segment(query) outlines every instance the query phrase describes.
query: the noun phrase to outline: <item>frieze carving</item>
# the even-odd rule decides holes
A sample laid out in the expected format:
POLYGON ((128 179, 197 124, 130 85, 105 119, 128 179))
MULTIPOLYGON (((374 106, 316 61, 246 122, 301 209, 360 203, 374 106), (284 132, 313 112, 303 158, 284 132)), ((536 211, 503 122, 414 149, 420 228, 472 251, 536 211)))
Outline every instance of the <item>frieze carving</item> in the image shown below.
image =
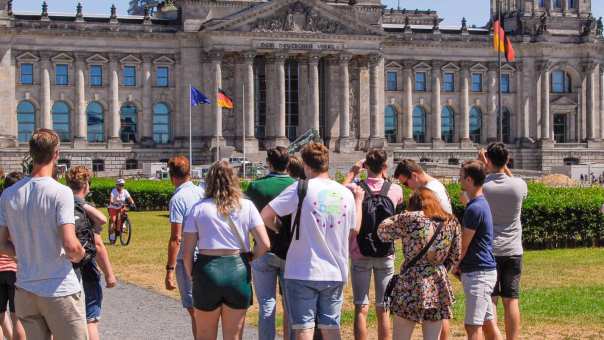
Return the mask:
POLYGON ((311 33, 344 34, 353 33, 347 27, 336 21, 320 16, 316 10, 299 2, 296 2, 280 10, 272 16, 267 18, 263 18, 251 24, 251 30, 254 32, 288 32, 311 33))

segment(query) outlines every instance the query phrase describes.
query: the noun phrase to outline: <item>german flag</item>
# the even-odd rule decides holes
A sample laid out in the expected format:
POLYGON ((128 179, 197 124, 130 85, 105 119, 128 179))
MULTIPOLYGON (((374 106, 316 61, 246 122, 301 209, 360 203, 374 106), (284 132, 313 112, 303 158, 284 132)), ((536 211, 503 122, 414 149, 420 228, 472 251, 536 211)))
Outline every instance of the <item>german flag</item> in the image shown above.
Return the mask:
POLYGON ((505 55, 508 62, 514 62, 516 58, 516 52, 510 39, 507 35, 505 38, 505 55))
POLYGON ((219 106, 220 107, 226 109, 233 109, 234 107, 233 101, 222 89, 218 89, 217 98, 217 102, 219 106))
POLYGON ((493 35, 494 33, 493 42, 493 46, 496 51, 500 53, 505 53, 505 33, 503 29, 499 20, 496 20, 493 25, 493 35))

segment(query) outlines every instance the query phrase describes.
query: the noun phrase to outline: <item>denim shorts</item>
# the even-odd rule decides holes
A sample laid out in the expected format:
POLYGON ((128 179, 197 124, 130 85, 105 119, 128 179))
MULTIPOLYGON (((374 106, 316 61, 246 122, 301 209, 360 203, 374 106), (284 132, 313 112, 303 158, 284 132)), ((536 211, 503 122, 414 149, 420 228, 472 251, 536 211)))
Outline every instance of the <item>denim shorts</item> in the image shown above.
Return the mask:
POLYGON ((94 261, 89 263, 82 268, 82 283, 85 301, 86 317, 87 322, 98 322, 101 317, 101 313, 103 294, 101 283, 101 276, 94 261))
POLYGON ((320 281, 312 281, 285 279, 285 286, 286 296, 291 328, 295 330, 311 329, 315 327, 315 319, 320 329, 340 329, 340 318, 343 299, 344 282, 320 281))
POLYGON ((183 308, 188 309, 193 309, 192 281, 187 274, 185 269, 183 259, 178 259, 175 270, 176 275, 176 279, 179 291, 183 308))
POLYGON ((481 326, 487 321, 494 319, 494 306, 491 297, 497 278, 497 270, 480 271, 465 273, 461 273, 461 279, 464 291, 465 299, 465 325, 481 326))
POLYGON ((378 307, 384 307, 384 294, 387 286, 394 273, 394 259, 391 257, 383 257, 379 258, 368 258, 352 260, 351 271, 351 275, 354 305, 369 305, 369 293, 371 281, 371 276, 373 271, 376 302, 374 303, 378 307))

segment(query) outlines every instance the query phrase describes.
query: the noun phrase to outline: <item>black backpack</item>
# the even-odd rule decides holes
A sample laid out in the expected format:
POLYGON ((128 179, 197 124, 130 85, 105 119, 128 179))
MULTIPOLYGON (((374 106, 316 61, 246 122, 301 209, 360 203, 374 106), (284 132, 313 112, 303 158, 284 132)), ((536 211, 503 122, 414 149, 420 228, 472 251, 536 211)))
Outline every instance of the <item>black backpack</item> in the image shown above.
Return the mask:
POLYGON ((361 228, 357 240, 362 255, 369 257, 385 257, 394 254, 394 242, 382 242, 377 235, 377 231, 378 227, 383 220, 396 214, 395 206, 391 200, 387 195, 391 186, 390 181, 385 181, 379 192, 372 192, 366 183, 363 181, 358 185, 365 190, 366 194, 363 201, 362 222, 361 228))
POLYGON ((79 262, 73 266, 77 268, 80 268, 93 260, 96 255, 96 251, 94 227, 87 214, 82 204, 76 202, 74 206, 75 224, 75 228, 76 236, 85 250, 85 257, 79 262))

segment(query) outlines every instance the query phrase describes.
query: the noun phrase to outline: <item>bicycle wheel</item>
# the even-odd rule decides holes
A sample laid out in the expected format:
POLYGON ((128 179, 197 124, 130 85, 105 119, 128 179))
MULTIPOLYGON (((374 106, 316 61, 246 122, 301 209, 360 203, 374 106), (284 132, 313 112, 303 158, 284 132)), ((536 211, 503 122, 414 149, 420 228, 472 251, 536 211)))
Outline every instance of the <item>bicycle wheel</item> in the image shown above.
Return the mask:
POLYGON ((126 246, 130 243, 131 238, 132 234, 132 227, 128 217, 125 217, 121 232, 119 236, 121 245, 126 246))

